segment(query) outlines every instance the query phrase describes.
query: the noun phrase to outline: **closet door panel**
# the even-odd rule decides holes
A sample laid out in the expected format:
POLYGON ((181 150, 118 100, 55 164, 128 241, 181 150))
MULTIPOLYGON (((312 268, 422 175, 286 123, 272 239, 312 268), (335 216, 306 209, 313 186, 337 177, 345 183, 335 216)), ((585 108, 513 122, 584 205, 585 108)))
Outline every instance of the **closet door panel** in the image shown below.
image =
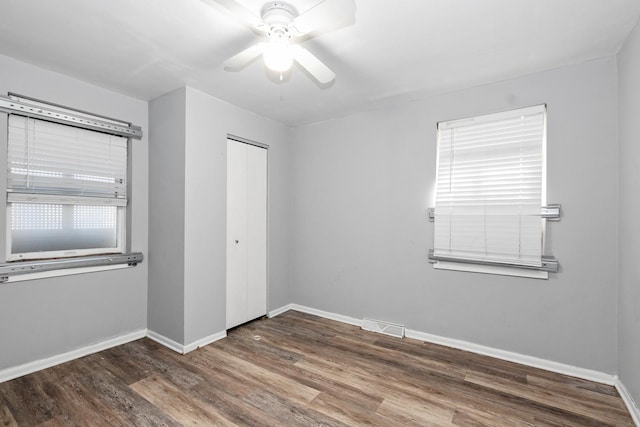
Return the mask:
POLYGON ((227 240, 227 294, 226 299, 227 305, 227 328, 231 328, 247 321, 247 312, 246 308, 248 303, 247 286, 248 261, 247 254, 247 150, 246 145, 229 140, 227 144, 227 240))
POLYGON ((267 149, 249 145, 247 160, 247 238, 248 242, 247 249, 247 284, 248 288, 247 303, 248 320, 262 316, 266 314, 267 298, 267 284, 266 280, 267 262, 267 149))

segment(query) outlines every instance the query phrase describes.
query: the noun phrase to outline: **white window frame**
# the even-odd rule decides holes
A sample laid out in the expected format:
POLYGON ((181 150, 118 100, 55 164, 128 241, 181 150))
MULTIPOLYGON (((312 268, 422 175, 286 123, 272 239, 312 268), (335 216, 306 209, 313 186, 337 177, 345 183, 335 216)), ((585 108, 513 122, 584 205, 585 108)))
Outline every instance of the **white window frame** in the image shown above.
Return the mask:
MULTIPOLYGON (((541 258, 541 266, 523 265, 512 262, 505 263, 488 260, 476 260, 452 257, 446 257, 440 256, 432 250, 429 257, 435 269, 463 271, 535 278, 548 279, 548 271, 557 271, 557 263, 554 258, 544 254, 546 237, 546 220, 541 220, 540 228, 541 258), (549 269, 549 264, 554 267, 549 269)), ((540 192, 541 204, 540 211, 546 204, 546 181, 547 177, 546 168, 547 117, 546 112, 546 104, 524 108, 469 118, 438 123, 437 134, 437 158, 436 169, 438 174, 440 170, 441 129, 480 123, 486 123, 529 114, 543 114, 543 127, 541 152, 542 158, 542 175, 540 192)), ((436 181, 436 200, 437 198, 438 180, 437 176, 436 181)), ((434 244, 436 238, 434 228, 434 244)), ((559 204, 557 208, 559 213, 559 204)))
MULTIPOLYGON (((10 217, 11 203, 21 203, 19 202, 7 202, 6 211, 6 261, 31 260, 41 260, 55 258, 64 258, 77 257, 101 254, 125 254, 126 230, 126 207, 122 206, 117 207, 116 218, 117 225, 116 238, 116 246, 108 248, 94 248, 31 252, 27 252, 12 254, 12 233, 10 217)), ((77 206, 86 206, 81 204, 74 204, 77 206)))
MULTIPOLYGON (((130 153, 132 140, 143 140, 143 132, 141 127, 128 122, 79 110, 13 93, 8 93, 6 97, 0 95, 0 113, 7 113, 0 116, 0 140, 8 149, 8 130, 9 115, 14 114, 96 131, 127 138, 127 152, 130 153)), ((66 258, 34 260, 12 261, 0 265, 0 283, 99 271, 121 268, 132 267, 143 261, 144 257, 141 252, 129 252, 129 243, 125 234, 130 226, 128 214, 122 209, 121 227, 117 233, 122 233, 118 245, 123 253, 103 254, 84 256, 78 256, 83 251, 76 251, 77 256, 70 256, 66 258)), ((5 242, 9 238, 6 229, 9 219, 6 207, 8 196, 4 200, 5 242)), ((127 160, 127 179, 131 176, 131 161, 127 160)), ((5 167, 5 172, 0 173, 6 185, 7 176, 5 167)), ((7 259, 6 244, 4 258, 7 259)), ((116 199, 115 204, 121 204, 116 199)))
MULTIPOLYGON (((46 170, 61 171, 58 175, 40 175, 16 174, 9 174, 13 179, 8 180, 6 204, 6 250, 5 257, 7 261, 28 260, 40 260, 56 258, 66 258, 102 254, 123 254, 126 240, 126 208, 128 197, 126 189, 129 172, 128 154, 130 138, 121 136, 110 136, 102 130, 80 128, 72 124, 53 122, 16 113, 7 116, 7 132, 15 126, 19 133, 12 138, 7 138, 7 146, 10 153, 7 158, 7 163, 11 170, 14 163, 31 167, 31 150, 35 149, 44 159, 44 153, 58 148, 67 149, 80 138, 80 143, 94 140, 88 147, 95 147, 83 152, 90 156, 96 155, 95 149, 105 150, 101 147, 111 147, 111 140, 115 143, 114 153, 121 153, 124 157, 119 158, 120 163, 101 162, 106 166, 92 167, 78 172, 99 176, 115 173, 114 177, 122 176, 122 181, 117 187, 104 181, 77 181, 77 178, 70 181, 63 177, 72 169, 74 164, 87 162, 85 157, 55 157, 46 161, 54 161, 43 166, 46 170), (39 204, 62 205, 65 217, 70 214, 74 206, 116 206, 116 215, 115 246, 111 247, 75 248, 13 253, 13 234, 11 209, 14 204, 39 204), (55 136, 55 138, 34 139, 39 132, 55 136), (29 149, 23 148, 22 131, 28 140, 29 149), (87 191, 94 196, 81 196, 87 191), (77 187, 84 182, 89 186, 77 187)), ((107 148, 107 153, 111 153, 111 148, 107 148)))

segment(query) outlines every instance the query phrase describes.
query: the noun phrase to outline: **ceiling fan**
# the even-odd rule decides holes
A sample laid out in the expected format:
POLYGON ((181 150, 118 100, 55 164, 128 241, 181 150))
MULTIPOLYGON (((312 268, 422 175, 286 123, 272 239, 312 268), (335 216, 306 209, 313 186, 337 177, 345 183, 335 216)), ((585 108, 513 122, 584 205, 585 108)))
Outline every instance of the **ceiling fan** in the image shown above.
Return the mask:
POLYGON ((354 0, 323 0, 302 14, 298 14, 295 8, 289 4, 279 1, 269 1, 262 8, 260 17, 235 0, 201 0, 212 6, 220 6, 231 13, 253 31, 266 39, 231 57, 224 62, 225 69, 231 71, 239 71, 262 54, 265 65, 270 69, 280 73, 280 77, 282 81, 282 73, 290 68, 294 61, 307 71, 311 76, 321 84, 327 84, 335 80, 335 73, 310 52, 299 44, 299 39, 341 22, 354 19, 356 9, 354 0))

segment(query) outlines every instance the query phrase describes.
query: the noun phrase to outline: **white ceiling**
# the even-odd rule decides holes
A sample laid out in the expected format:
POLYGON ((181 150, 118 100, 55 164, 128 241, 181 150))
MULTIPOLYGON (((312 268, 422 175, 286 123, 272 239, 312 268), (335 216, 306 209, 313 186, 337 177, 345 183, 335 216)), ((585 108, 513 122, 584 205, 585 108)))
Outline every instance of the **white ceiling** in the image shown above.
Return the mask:
MULTIPOLYGON (((149 100, 182 86, 187 85, 244 108, 291 126, 298 126, 372 108, 399 97, 428 95, 505 79, 614 54, 618 51, 640 15, 640 0, 356 0, 357 11, 354 24, 305 40, 302 44, 337 74, 335 84, 322 88, 295 66, 282 82, 268 73, 260 59, 239 72, 226 72, 222 66, 224 60, 259 40, 257 36, 232 17, 197 0, 0 0, 0 54, 68 75, 145 100, 149 100)), ((287 0, 299 11, 305 11, 320 0, 287 0)), ((237 0, 258 14, 266 0, 237 0)))

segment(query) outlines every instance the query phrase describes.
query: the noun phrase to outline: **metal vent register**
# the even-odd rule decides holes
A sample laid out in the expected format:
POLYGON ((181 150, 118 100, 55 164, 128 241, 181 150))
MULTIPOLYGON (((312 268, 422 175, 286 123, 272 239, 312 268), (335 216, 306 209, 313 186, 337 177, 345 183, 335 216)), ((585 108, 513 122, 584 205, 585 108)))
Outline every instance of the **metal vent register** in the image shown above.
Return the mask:
POLYGON ((392 323, 384 321, 366 318, 363 318, 362 329, 365 330, 392 336, 400 338, 404 338, 405 330, 404 325, 392 323))

